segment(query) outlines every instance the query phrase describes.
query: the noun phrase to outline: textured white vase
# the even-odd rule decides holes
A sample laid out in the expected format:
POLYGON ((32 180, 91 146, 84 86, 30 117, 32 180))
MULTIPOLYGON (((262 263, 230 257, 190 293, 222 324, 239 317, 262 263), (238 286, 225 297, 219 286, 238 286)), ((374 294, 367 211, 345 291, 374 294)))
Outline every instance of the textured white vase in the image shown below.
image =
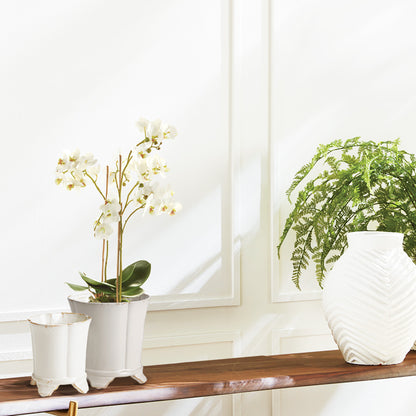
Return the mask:
POLYGON ((33 356, 33 371, 31 384, 37 386, 40 397, 50 396, 60 385, 71 384, 81 393, 88 393, 88 387, 85 370, 85 362, 88 331, 91 320, 88 316, 77 313, 48 313, 35 316, 29 319, 32 340, 33 356))
POLYGON ((335 341, 347 362, 354 364, 375 365, 396 364, 402 362, 416 339, 416 266, 402 249, 403 235, 398 233, 364 231, 347 234, 348 247, 326 278, 323 293, 323 301, 324 311, 335 341))
POLYGON ((88 380, 91 386, 98 389, 105 388, 117 377, 131 377, 141 384, 147 381, 143 371, 141 360, 144 326, 149 299, 149 295, 143 294, 127 302, 115 303, 95 303, 88 302, 88 295, 72 295, 68 299, 72 311, 86 314, 92 318, 87 347, 86 370, 88 380))

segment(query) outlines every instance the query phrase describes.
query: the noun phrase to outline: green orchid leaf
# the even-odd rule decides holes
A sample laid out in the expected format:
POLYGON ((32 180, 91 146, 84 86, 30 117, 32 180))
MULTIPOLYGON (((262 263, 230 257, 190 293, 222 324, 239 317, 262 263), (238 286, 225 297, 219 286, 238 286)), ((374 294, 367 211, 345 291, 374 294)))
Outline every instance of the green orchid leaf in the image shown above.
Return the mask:
POLYGON ((81 278, 87 283, 89 287, 93 288, 96 292, 111 294, 115 293, 115 286, 112 285, 105 282, 99 282, 90 278, 87 277, 84 273, 80 273, 81 278))
MULTIPOLYGON (((132 286, 136 286, 138 284, 135 284, 129 280, 130 281, 124 282, 123 280, 122 288, 128 289, 127 288, 132 286)), ((116 279, 110 279, 106 281, 106 283, 111 285, 115 287, 114 288, 116 287, 116 279)), ((139 284, 138 286, 140 286, 139 284)))
POLYGON ((123 288, 122 292, 122 296, 127 297, 133 297, 138 296, 144 292, 144 290, 139 286, 133 286, 125 290, 123 288))
POLYGON ((101 287, 93 287, 96 293, 99 293, 111 295, 115 295, 116 291, 115 288, 103 286, 99 286, 101 287))
POLYGON ((75 284, 69 283, 70 282, 65 282, 72 290, 77 291, 83 291, 88 289, 88 287, 75 284))
POLYGON ((151 264, 144 260, 140 260, 128 266, 123 270, 123 277, 122 288, 128 288, 132 286, 136 286, 140 287, 148 278, 150 274, 151 270, 151 264))

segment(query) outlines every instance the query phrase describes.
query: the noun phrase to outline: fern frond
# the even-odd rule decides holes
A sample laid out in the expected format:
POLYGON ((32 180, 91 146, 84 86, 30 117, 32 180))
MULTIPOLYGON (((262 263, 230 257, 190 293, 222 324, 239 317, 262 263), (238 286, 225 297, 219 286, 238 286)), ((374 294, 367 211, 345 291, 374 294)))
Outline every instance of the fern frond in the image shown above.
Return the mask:
POLYGON ((278 253, 289 232, 293 230, 296 234, 295 246, 292 255, 293 269, 292 280, 299 289, 301 273, 308 266, 310 261, 315 262, 316 278, 321 286, 328 268, 346 249, 346 232, 366 230, 375 221, 379 230, 404 232, 404 249, 416 261, 416 156, 399 148, 399 139, 391 141, 363 141, 358 137, 343 141, 336 140, 328 144, 320 145, 312 159, 297 172, 294 179, 287 192, 289 200, 292 194, 311 173, 318 163, 322 165, 321 171, 308 181, 298 193, 294 208, 287 218, 278 248, 278 253))

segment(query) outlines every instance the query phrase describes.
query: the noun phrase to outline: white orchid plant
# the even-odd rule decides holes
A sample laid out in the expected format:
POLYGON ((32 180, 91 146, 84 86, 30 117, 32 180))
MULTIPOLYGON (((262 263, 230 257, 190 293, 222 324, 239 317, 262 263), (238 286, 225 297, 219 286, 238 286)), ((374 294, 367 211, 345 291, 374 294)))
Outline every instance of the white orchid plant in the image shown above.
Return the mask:
POLYGON ((137 124, 141 135, 138 143, 125 157, 118 155, 113 171, 106 165, 104 187, 99 186, 100 167, 92 154, 82 155, 79 150, 65 154, 58 160, 55 183, 69 190, 87 187, 89 183, 94 187, 102 199, 98 217, 94 225, 94 234, 97 239, 102 240, 101 281, 91 279, 84 273, 79 273, 87 286, 66 283, 75 291, 89 290, 91 294, 90 300, 97 302, 122 302, 143 293, 142 285, 150 274, 151 266, 149 262, 142 260, 136 262, 123 269, 123 238, 127 224, 134 214, 138 213, 156 215, 165 214, 174 215, 181 209, 181 205, 173 199, 173 191, 159 183, 157 179, 164 176, 168 170, 165 160, 157 153, 165 141, 173 139, 177 134, 176 128, 159 120, 151 121, 141 118, 137 124), (116 278, 107 279, 107 269, 109 250, 109 239, 116 230, 116 278))

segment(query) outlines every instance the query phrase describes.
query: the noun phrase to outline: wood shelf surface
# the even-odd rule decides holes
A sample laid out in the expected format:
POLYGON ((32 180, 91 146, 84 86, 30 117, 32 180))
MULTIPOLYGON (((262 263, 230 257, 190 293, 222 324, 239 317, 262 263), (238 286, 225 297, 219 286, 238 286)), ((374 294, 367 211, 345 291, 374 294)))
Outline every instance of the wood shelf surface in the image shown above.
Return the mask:
POLYGON ((67 409, 71 400, 78 402, 79 408, 95 407, 188 398, 275 389, 390 378, 416 375, 416 352, 411 350, 403 363, 389 366, 364 366, 347 364, 343 359, 340 352, 338 350, 268 356, 260 356, 147 366, 143 369, 149 381, 143 385, 139 385, 130 378, 116 379, 107 389, 99 390, 92 389, 86 394, 79 394, 70 386, 61 386, 51 397, 39 398, 36 387, 29 385, 30 377, 11 378, 0 380, 0 416, 8 416, 67 409))

